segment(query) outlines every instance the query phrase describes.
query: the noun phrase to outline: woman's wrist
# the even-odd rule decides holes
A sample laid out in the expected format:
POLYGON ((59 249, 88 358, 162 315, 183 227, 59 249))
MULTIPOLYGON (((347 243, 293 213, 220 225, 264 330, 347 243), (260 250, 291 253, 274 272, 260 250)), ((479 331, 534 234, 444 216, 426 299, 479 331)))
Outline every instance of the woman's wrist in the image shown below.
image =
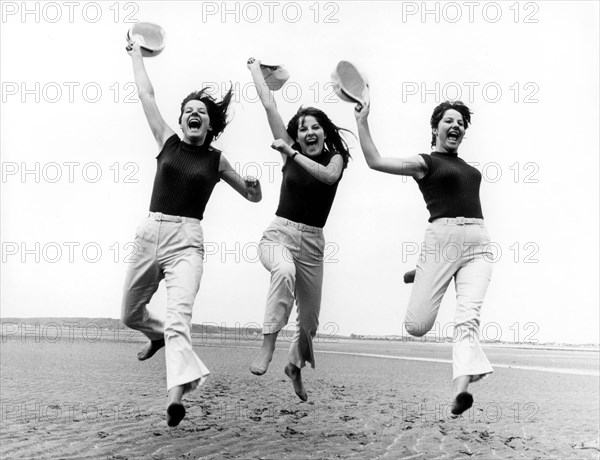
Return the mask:
POLYGON ((293 160, 299 153, 299 152, 293 149, 290 149, 291 151, 290 155, 289 153, 289 158, 293 160))

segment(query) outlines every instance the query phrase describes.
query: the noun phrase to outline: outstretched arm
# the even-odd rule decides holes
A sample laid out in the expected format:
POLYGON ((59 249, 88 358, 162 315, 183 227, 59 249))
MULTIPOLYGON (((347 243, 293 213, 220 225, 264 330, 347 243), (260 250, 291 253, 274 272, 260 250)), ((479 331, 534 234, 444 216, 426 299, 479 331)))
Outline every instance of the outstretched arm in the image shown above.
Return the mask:
POLYGON ((140 50, 140 46, 139 42, 135 41, 126 48, 132 59, 135 81, 138 88, 138 94, 147 120, 160 150, 162 149, 166 140, 175 133, 166 123, 161 115, 155 100, 153 87, 147 74, 144 64, 143 57, 140 50))
POLYGON ((289 161, 294 161, 297 163, 311 175, 318 180, 329 185, 333 185, 339 178, 343 169, 343 159, 341 154, 335 154, 331 159, 328 165, 321 165, 310 158, 293 149, 282 139, 276 139, 270 147, 281 152, 281 154, 287 156, 289 161))
MULTIPOLYGON (((273 135, 274 139, 283 139, 288 145, 292 145, 294 141, 288 134, 282 118, 278 111, 273 93, 266 83, 263 76, 260 66, 260 61, 253 58, 249 58, 247 64, 250 71, 262 104, 266 112, 269 125, 273 135)), ((283 154, 284 162, 286 157, 283 154)))
POLYGON ((220 177, 242 196, 252 202, 257 202, 261 201, 262 197, 260 182, 256 179, 252 180, 248 178, 246 179, 242 178, 233 168, 224 156, 221 155, 220 160, 219 171, 220 177))
POLYGON ((427 171, 427 166, 424 159, 419 155, 403 158, 381 157, 373 141, 368 123, 369 105, 364 105, 358 104, 355 109, 355 113, 358 129, 358 133, 362 150, 369 168, 386 173, 401 175, 410 176, 418 180, 424 177, 427 171))

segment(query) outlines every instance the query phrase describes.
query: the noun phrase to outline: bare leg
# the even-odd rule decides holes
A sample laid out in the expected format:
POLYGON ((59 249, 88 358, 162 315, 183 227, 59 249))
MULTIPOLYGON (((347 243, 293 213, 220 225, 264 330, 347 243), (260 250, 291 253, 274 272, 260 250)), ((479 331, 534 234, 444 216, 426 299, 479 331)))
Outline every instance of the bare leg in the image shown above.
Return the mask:
POLYGON ((471 375, 464 375, 456 378, 454 381, 456 396, 453 402, 451 411, 453 415, 459 415, 471 408, 473 403, 473 398, 471 394, 466 391, 471 380, 471 375))
POLYGON ((160 349, 165 346, 164 338, 157 340, 152 340, 144 347, 139 351, 137 356, 138 360, 142 361, 150 358, 160 349))
POLYGON ((177 426, 185 416, 185 409, 182 403, 182 398, 184 389, 184 385, 180 385, 171 388, 168 392, 167 420, 167 424, 172 427, 177 426))
POLYGON ((307 401, 308 397, 305 389, 302 382, 301 375, 301 369, 293 364, 289 363, 284 370, 285 374, 291 379, 293 384, 294 390, 298 397, 303 401, 307 401))
POLYGON ((250 368, 251 373, 258 375, 263 375, 267 370, 270 363, 272 359, 275 348, 278 332, 268 334, 263 334, 263 342, 261 350, 258 356, 254 360, 251 365, 250 368))

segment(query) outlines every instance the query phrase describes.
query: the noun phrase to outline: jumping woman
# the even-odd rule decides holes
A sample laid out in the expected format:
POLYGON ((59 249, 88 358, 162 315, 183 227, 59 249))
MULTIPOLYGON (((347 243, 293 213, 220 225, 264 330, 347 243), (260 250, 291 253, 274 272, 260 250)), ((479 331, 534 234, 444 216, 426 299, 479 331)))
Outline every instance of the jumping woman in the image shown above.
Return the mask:
POLYGON ((283 164, 280 197, 275 219, 265 231, 260 242, 260 260, 271 275, 271 279, 264 316, 262 349, 250 366, 251 373, 261 375, 265 373, 272 358, 278 334, 287 323, 295 301, 297 305, 297 321, 284 373, 291 379, 295 393, 303 401, 307 401, 307 394, 301 379, 301 370, 307 362, 316 367, 312 342, 317 332, 323 280, 323 258, 325 243, 323 231, 335 197, 337 188, 349 158, 348 147, 340 135, 340 129, 320 110, 312 107, 300 108, 286 127, 278 110, 271 91, 265 82, 260 67, 260 61, 250 58, 248 65, 264 108, 274 140, 271 147, 281 153, 283 164))
POLYGON ((381 157, 372 139, 368 123, 369 106, 357 105, 355 112, 361 146, 368 165, 372 169, 387 173, 414 177, 422 193, 430 216, 419 261, 416 270, 413 287, 405 319, 405 328, 412 336, 421 337, 432 328, 443 297, 452 278, 455 283, 457 303, 455 318, 453 349, 453 376, 456 395, 451 410, 455 416, 471 408, 474 397, 467 391, 469 383, 478 381, 493 370, 480 345, 479 336, 480 311, 492 274, 491 256, 489 249, 490 237, 484 225, 479 193, 481 178, 480 172, 458 157, 458 148, 471 121, 471 111, 461 101, 451 102, 446 101, 435 108, 430 121, 432 132, 431 153, 402 158, 381 157))
POLYGON ((139 43, 135 42, 126 48, 132 59, 134 75, 144 112, 158 146, 157 167, 148 215, 137 229, 135 241, 137 246, 136 261, 130 265, 126 277, 121 317, 124 324, 145 334, 151 342, 137 354, 139 360, 149 359, 164 345, 165 349, 167 384, 167 422, 169 426, 177 426, 186 414, 181 397, 204 382, 209 372, 192 348, 191 335, 192 310, 202 277, 204 249, 201 222, 205 208, 215 185, 222 179, 248 200, 254 202, 261 201, 261 189, 258 181, 246 181, 235 172, 221 152, 210 145, 223 131, 227 124, 227 111, 232 95, 231 89, 219 103, 204 90, 191 93, 182 101, 179 122, 182 133, 181 139, 162 118, 155 100, 153 87, 146 72, 139 43), (147 306, 162 279, 164 278, 167 290, 166 320, 162 321, 148 310, 147 306))

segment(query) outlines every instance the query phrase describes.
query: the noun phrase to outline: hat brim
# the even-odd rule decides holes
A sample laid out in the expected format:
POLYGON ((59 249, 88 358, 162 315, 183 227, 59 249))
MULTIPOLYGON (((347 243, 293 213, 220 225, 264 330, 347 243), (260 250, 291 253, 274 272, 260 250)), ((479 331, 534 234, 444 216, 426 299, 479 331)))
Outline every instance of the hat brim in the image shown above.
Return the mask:
POLYGON ((331 76, 334 84, 335 91, 339 98, 347 102, 364 104, 368 102, 368 85, 366 77, 357 69, 355 65, 347 61, 340 61, 331 76))
POLYGON ((260 68, 266 83, 272 91, 276 91, 282 88, 289 78, 290 76, 289 72, 283 67, 279 65, 266 65, 261 63, 260 68))
POLYGON ((156 56, 162 52, 165 47, 166 39, 166 34, 163 28, 156 24, 142 22, 134 24, 128 31, 126 38, 129 43, 132 43, 132 37, 136 36, 139 40, 142 54, 145 57, 151 57, 156 56))

